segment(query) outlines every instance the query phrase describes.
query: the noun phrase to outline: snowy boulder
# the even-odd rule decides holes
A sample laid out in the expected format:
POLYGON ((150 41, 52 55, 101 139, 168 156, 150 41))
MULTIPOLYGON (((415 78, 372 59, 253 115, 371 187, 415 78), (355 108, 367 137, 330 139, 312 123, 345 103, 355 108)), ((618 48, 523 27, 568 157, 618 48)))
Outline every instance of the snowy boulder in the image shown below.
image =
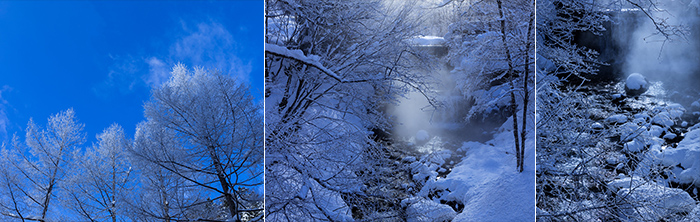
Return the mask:
POLYGON ((617 193, 617 200, 622 203, 627 203, 620 207, 619 217, 626 218, 630 221, 659 221, 666 215, 670 215, 680 213, 688 213, 692 211, 695 206, 695 201, 688 193, 681 189, 675 188, 671 188, 652 183, 651 182, 635 185, 633 181, 630 187, 621 188, 617 193))
POLYGON ((660 137, 663 133, 665 130, 665 129, 657 125, 652 125, 648 130, 648 135, 649 135, 653 137, 660 137))
POLYGON ((626 115, 622 114, 617 114, 610 116, 605 119, 605 122, 612 123, 619 123, 617 124, 625 123, 628 119, 628 117, 626 115))
POLYGON ((423 198, 418 197, 414 197, 402 201, 401 204, 404 205, 408 205, 407 210, 406 208, 407 220, 409 222, 447 222, 452 221, 457 214, 450 206, 442 204, 437 203, 423 198))
POLYGON ((660 109, 659 108, 660 112, 652 118, 652 123, 657 124, 666 128, 668 128, 674 125, 676 121, 680 119, 685 111, 685 109, 682 105, 678 104, 672 104, 664 108, 660 109))
POLYGON ((679 142, 676 148, 668 148, 657 154, 660 159, 662 164, 666 166, 674 166, 679 164, 684 169, 678 176, 678 182, 687 184, 700 182, 700 129, 696 129, 688 132, 685 138, 679 142))
POLYGON ((627 77, 625 87, 625 91, 627 95, 631 97, 640 95, 647 91, 649 85, 648 82, 644 76, 638 73, 632 73, 627 77))
POLYGON ((630 122, 626 122, 619 127, 618 130, 621 140, 626 141, 633 139, 639 136, 647 130, 646 126, 640 125, 630 122))
POLYGON ((645 147, 645 146, 644 142, 638 140, 640 139, 636 138, 631 141, 625 143, 624 146, 624 150, 630 152, 638 152, 642 151, 645 147))
POLYGON ((696 147, 691 148, 687 147, 680 147, 675 148, 667 147, 660 152, 657 157, 662 165, 667 166, 676 166, 679 164, 684 168, 688 168, 693 166, 695 158, 700 158, 700 150, 696 147))
POLYGON ((677 135, 672 133, 668 133, 664 135, 663 138, 663 139, 672 140, 676 138, 677 136, 677 135))
POLYGON ((662 126, 667 128, 674 125, 674 120, 668 112, 665 111, 658 114, 652 119, 652 123, 654 123, 662 126))
POLYGON ((618 175, 618 179, 616 179, 608 183, 607 186, 610 189, 614 191, 618 191, 621 189, 625 188, 630 189, 628 188, 638 187, 644 184, 645 182, 643 179, 639 178, 633 178, 625 176, 621 174, 622 175, 618 175))
POLYGON ((415 136, 416 142, 426 142, 428 141, 430 137, 428 132, 424 130, 419 130, 416 134, 416 138, 415 136))
POLYGON ((604 127, 601 123, 597 122, 596 122, 592 124, 591 123, 591 128, 595 130, 600 130, 604 129, 604 127))
POLYGON ((677 182, 679 182, 683 184, 695 184, 700 181, 700 166, 698 166, 698 162, 696 161, 693 166, 689 168, 682 171, 677 177, 677 182))
POLYGON ((414 181, 420 184, 424 184, 425 182, 434 180, 437 176, 438 175, 437 170, 440 166, 438 164, 432 163, 428 163, 424 164, 419 161, 415 161, 417 162, 412 162, 409 166, 413 175, 412 177, 414 181))

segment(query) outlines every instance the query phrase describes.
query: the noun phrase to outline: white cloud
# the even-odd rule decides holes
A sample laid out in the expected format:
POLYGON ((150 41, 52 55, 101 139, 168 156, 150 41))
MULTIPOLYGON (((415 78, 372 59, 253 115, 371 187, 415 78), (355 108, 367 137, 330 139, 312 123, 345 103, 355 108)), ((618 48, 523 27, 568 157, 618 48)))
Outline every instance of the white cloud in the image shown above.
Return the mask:
POLYGON ((160 86, 163 82, 167 81, 170 76, 168 66, 161 60, 155 57, 151 57, 145 60, 149 67, 149 73, 144 80, 146 83, 152 87, 160 86))
POLYGON ((0 90, 0 138, 2 139, 7 138, 7 127, 10 122, 5 111, 7 109, 8 103, 3 97, 2 94, 3 92, 7 92, 11 90, 11 89, 8 85, 4 85, 0 90))
POLYGON ((195 29, 191 29, 183 22, 183 30, 186 34, 171 45, 169 52, 169 58, 175 62, 181 62, 189 66, 199 66, 208 69, 217 69, 225 74, 229 74, 235 76, 241 81, 248 82, 248 76, 252 69, 252 65, 241 61, 235 54, 237 51, 237 44, 233 36, 224 26, 217 22, 203 23, 197 24, 195 29))
MULTIPOLYGON (((165 52, 156 52, 138 56, 127 55, 123 56, 109 56, 114 60, 112 65, 105 81, 95 86, 94 91, 99 95, 105 95, 113 89, 118 89, 120 93, 125 94, 133 91, 135 87, 141 84, 151 87, 156 87, 169 80, 171 68, 177 63, 181 63, 189 67, 201 67, 205 69, 216 69, 225 74, 232 75, 242 82, 249 83, 249 74, 253 68, 250 61, 243 62, 236 56, 237 50, 237 44, 233 36, 222 24, 215 22, 200 23, 193 25, 181 20, 180 25, 180 35, 174 38, 165 52)), ((246 29, 244 26, 239 28, 246 29)))
POLYGON ((110 95, 113 90, 117 90, 120 94, 126 94, 132 92, 134 89, 140 82, 138 75, 141 69, 140 65, 142 61, 129 55, 125 56, 117 56, 109 55, 112 60, 112 64, 109 68, 106 79, 93 87, 93 92, 99 96, 106 98, 110 95))

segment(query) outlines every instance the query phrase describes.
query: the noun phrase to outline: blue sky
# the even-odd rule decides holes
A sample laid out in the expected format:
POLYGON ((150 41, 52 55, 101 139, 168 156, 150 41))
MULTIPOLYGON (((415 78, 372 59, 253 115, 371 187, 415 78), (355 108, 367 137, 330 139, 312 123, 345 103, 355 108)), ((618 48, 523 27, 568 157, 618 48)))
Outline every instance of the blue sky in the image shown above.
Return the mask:
POLYGON ((121 124, 129 137, 133 137, 135 125, 143 119, 143 102, 148 99, 150 87, 166 81, 170 70, 175 63, 180 62, 189 67, 200 66, 207 68, 215 67, 251 85, 258 97, 262 99, 263 83, 263 0, 253 1, 93 1, 69 1, 65 2, 41 1, 32 2, 16 1, 0 1, 0 141, 6 141, 15 132, 23 138, 27 122, 31 116, 40 125, 45 127, 48 116, 73 107, 79 120, 85 124, 88 145, 95 141, 95 135, 113 123, 121 124))

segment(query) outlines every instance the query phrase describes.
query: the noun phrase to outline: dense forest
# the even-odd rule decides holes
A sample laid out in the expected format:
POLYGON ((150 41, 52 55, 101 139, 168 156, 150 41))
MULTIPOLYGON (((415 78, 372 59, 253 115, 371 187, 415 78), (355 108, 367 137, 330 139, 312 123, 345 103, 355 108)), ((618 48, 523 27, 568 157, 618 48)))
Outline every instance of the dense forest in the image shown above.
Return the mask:
POLYGON ((535 18, 534 1, 451 1, 439 2, 401 1, 303 1, 271 0, 266 2, 265 69, 266 86, 265 99, 265 189, 266 219, 274 221, 467 221, 477 218, 484 220, 534 220, 534 68, 535 64, 534 47, 535 18), (508 193, 509 198, 497 193, 508 193))

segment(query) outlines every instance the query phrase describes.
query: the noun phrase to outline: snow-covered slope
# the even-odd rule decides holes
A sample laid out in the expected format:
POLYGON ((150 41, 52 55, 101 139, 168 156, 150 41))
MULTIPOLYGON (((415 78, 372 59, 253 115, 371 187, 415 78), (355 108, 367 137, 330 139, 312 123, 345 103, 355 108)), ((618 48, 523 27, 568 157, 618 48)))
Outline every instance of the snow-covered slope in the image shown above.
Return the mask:
MULTIPOLYGON (((425 196, 431 196, 434 200, 449 203, 464 203, 461 213, 457 214, 453 221, 535 221, 535 157, 534 134, 530 134, 526 144, 525 157, 525 166, 523 172, 517 172, 512 131, 504 130, 494 136, 494 139, 484 144, 476 142, 465 142, 461 149, 468 151, 460 163, 456 165, 446 177, 427 182, 418 195, 425 196)), ((503 126, 509 126, 513 123, 509 120, 503 126)))

